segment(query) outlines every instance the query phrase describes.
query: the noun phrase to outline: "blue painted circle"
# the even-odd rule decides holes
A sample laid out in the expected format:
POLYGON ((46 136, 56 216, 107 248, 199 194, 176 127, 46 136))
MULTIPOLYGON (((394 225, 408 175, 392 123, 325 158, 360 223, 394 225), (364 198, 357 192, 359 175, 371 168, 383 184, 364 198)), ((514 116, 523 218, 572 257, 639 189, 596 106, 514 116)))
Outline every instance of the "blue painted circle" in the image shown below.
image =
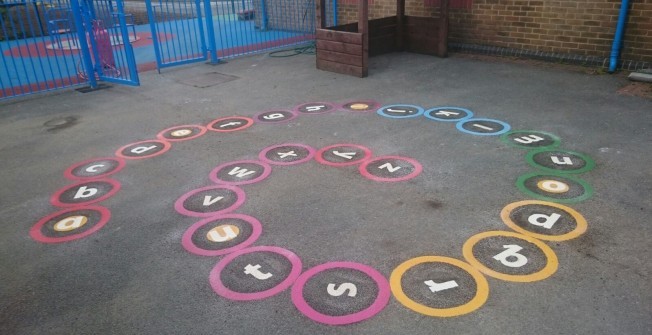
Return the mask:
POLYGON ((461 131, 465 133, 480 136, 493 136, 502 134, 508 132, 511 128, 511 126, 505 122, 493 119, 479 118, 472 119, 467 119, 460 121, 456 124, 456 128, 461 131), (504 128, 496 132, 487 133, 477 132, 471 131, 463 128, 464 124, 471 122, 477 122, 479 121, 483 121, 496 123, 501 125, 504 128))
POLYGON ((424 116, 432 120, 446 122, 458 122, 466 120, 471 118, 475 114, 471 110, 463 108, 457 107, 449 107, 445 106, 443 107, 436 107, 429 109, 425 111, 424 116), (458 111, 465 112, 466 116, 456 119, 451 119, 441 118, 431 115, 431 113, 437 111, 441 110, 452 110, 458 112, 458 111))
POLYGON ((393 105, 389 105, 383 106, 377 110, 377 114, 378 114, 384 117, 391 118, 399 119, 406 118, 418 117, 424 113, 424 108, 419 106, 406 104, 395 104, 393 105), (387 114, 384 111, 385 109, 393 107, 401 107, 401 106, 405 107, 409 107, 413 108, 417 110, 417 112, 413 114, 408 114, 404 116, 393 115, 387 114))

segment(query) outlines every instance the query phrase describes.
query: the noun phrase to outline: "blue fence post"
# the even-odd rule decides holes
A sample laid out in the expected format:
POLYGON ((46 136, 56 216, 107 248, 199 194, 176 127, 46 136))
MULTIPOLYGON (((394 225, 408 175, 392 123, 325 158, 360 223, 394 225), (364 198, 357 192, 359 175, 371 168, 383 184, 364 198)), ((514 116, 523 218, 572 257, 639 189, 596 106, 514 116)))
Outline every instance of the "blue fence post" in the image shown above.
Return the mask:
POLYGON ((208 40, 210 48, 210 64, 218 64, 219 60, 217 56, 217 49, 213 21, 212 11, 211 7, 210 0, 204 0, 204 4, 205 18, 208 35, 208 40))
POLYGON ((94 67, 93 65, 89 47, 86 38, 86 29, 93 30, 89 27, 84 28, 84 21, 81 14, 82 12, 81 7, 79 4, 78 0, 71 0, 70 3, 72 8, 74 21, 75 21, 76 29, 79 40, 80 47, 80 51, 82 55, 82 60, 87 76, 91 88, 97 88, 97 81, 95 78, 94 67))
POLYGON ((262 14, 261 23, 261 30, 266 31, 268 28, 268 18, 266 6, 266 0, 261 0, 261 10, 262 14))
POLYGON ((136 62, 134 52, 129 38, 129 34, 125 17, 124 12, 123 1, 116 1, 119 15, 118 16, 119 23, 120 27, 120 31, 122 35, 123 46, 125 51, 127 63, 130 75, 130 80, 133 85, 140 85, 136 62))
POLYGON ((154 5, 151 2, 151 0, 146 0, 146 6, 148 14, 148 17, 150 21, 151 34, 157 65, 157 69, 160 74, 162 61, 161 57, 161 53, 158 38, 158 30, 157 23, 155 17, 155 12, 153 8, 154 5))
POLYGON ((333 26, 337 26, 338 24, 338 2, 337 0, 333 0, 333 26))

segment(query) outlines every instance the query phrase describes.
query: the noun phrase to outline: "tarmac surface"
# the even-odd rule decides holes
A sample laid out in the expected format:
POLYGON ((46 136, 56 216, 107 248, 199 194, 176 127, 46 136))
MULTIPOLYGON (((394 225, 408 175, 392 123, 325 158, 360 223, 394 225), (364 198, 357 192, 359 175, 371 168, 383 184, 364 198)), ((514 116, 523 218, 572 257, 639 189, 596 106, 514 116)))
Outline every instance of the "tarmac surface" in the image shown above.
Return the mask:
POLYGON ((651 237, 652 185, 652 100, 616 94, 627 81, 622 76, 594 75, 566 69, 483 61, 457 56, 444 59, 399 52, 370 59, 370 77, 361 79, 315 70, 313 55, 274 59, 262 54, 216 66, 200 64, 141 75, 142 87, 116 86, 88 93, 66 91, 0 103, 0 204, 0 334, 648 334, 652 333, 651 237), (156 141, 157 134, 175 141, 156 141))

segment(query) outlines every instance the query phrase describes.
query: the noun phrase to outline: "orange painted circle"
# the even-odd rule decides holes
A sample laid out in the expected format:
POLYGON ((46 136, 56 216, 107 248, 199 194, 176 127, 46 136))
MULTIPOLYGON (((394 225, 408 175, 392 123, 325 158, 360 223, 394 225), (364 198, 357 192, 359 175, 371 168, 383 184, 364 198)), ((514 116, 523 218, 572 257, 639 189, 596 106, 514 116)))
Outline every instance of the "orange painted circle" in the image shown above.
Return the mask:
POLYGON ((501 218, 505 224, 517 232, 529 236, 539 239, 549 241, 563 241, 575 238, 585 233, 588 227, 586 219, 577 211, 569 207, 555 203, 535 200, 525 200, 508 204, 501 212, 501 218), (557 208, 571 215, 576 223, 576 227, 573 231, 560 235, 548 235, 536 233, 529 231, 515 223, 511 218, 510 215, 515 209, 527 205, 542 205, 557 208))
POLYGON ((558 268, 558 258, 552 249, 547 245, 541 241, 532 237, 518 233, 502 231, 490 231, 477 234, 468 239, 463 246, 463 254, 468 263, 486 275, 502 280, 516 282, 532 282, 546 279, 556 272, 558 268), (496 236, 509 237, 514 237, 526 241, 535 245, 543 252, 546 257, 546 264, 543 269, 537 272, 525 275, 513 275, 499 272, 489 268, 477 260, 473 254, 473 247, 481 240, 487 238, 496 236))
POLYGON ((470 265, 462 261, 453 258, 438 256, 423 256, 410 259, 404 262, 394 269, 390 277, 390 285, 392 293, 398 301, 406 307, 414 311, 425 315, 437 317, 452 317, 467 314, 479 308, 485 303, 488 298, 489 291, 488 282, 482 273, 470 265), (403 291, 401 283, 402 278, 406 271, 415 266, 424 263, 444 263, 452 265, 461 269, 470 274, 476 283, 477 287, 475 296, 468 302, 462 305, 449 308, 433 308, 417 302, 408 297, 403 291))

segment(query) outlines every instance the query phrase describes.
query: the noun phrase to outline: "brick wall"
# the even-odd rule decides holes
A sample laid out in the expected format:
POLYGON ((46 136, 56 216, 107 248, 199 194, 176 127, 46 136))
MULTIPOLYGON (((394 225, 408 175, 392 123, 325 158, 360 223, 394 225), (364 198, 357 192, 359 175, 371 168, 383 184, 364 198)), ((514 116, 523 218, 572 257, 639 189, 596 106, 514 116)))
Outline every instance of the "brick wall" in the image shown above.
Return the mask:
MULTIPOLYGON (((617 0, 552 1, 544 0, 473 0, 470 8, 450 8, 450 29, 449 42, 493 46, 525 50, 598 57, 609 57, 621 1, 617 0)), ((621 57, 624 60, 652 62, 652 0, 631 0, 629 17, 621 57)), ((395 15, 395 0, 375 0, 370 7, 370 18, 375 18, 395 15)), ((406 15, 431 16, 434 12, 433 7, 423 5, 430 0, 406 0, 406 15)), ((357 20, 356 4, 342 4, 339 9, 340 23, 353 22, 357 20)))

